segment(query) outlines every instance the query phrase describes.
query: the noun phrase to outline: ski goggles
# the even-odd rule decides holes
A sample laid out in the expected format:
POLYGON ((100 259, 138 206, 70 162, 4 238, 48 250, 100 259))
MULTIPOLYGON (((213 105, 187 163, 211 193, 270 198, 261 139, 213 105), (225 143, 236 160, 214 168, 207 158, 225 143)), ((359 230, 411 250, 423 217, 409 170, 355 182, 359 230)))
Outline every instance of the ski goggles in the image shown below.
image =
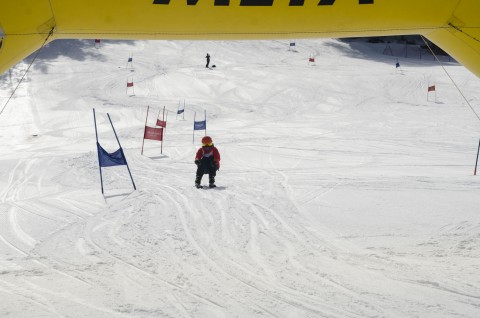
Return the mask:
POLYGON ((213 146, 213 143, 202 143, 202 147, 209 147, 213 146))

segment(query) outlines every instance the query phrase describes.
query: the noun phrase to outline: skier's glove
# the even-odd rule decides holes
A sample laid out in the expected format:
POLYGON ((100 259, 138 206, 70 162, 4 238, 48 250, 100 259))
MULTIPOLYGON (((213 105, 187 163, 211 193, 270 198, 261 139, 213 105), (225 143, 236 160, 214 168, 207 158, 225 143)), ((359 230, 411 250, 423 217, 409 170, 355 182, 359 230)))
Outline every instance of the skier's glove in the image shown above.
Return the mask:
POLYGON ((197 166, 200 166, 201 162, 200 160, 196 160, 194 161, 197 166))

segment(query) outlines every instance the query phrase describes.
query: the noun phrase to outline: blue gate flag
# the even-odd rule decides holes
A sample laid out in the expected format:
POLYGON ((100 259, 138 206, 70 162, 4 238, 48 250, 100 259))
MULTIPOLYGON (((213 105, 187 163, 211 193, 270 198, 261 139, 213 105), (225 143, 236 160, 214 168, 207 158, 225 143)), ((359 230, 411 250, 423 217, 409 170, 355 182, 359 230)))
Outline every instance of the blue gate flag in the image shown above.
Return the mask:
POLYGON ((127 62, 132 62, 133 60, 133 58, 131 57, 129 57, 127 62))
POLYGON ((194 124, 194 130, 206 130, 206 120, 202 121, 195 121, 194 124))
POLYGON ((101 167, 108 167, 122 165, 126 165, 131 181, 135 191, 136 187, 127 162, 126 158, 124 154, 114 127, 109 114, 107 112, 107 115, 116 138, 119 148, 118 150, 112 153, 108 153, 106 150, 101 147, 98 141, 98 135, 96 121, 95 109, 93 107, 94 123, 95 129, 97 150, 99 166, 100 177, 102 194, 104 193, 102 171, 101 167))
POLYGON ((177 114, 180 114, 184 112, 184 109, 179 109, 178 111, 177 109, 177 114))
POLYGON ((197 121, 195 120, 196 116, 196 112, 195 112, 194 116, 194 120, 193 137, 193 144, 194 142, 195 130, 205 130, 205 136, 207 132, 206 125, 207 118, 206 109, 204 112, 204 118, 206 118, 202 121, 197 121))
POLYGON ((398 61, 396 64, 396 68, 399 68, 400 67, 400 63, 398 61))
POLYGON ((97 146, 99 161, 100 166, 103 167, 107 167, 123 165, 127 165, 125 155, 124 157, 123 149, 121 148, 112 153, 108 153, 105 149, 102 148, 98 142, 97 141, 97 146))

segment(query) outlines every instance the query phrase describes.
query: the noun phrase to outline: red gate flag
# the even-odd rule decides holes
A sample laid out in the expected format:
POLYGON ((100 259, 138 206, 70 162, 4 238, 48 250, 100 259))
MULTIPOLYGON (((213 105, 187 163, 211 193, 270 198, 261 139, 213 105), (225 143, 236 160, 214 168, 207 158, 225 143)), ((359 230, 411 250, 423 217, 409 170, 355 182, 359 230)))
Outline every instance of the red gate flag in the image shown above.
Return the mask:
POLYGON ((127 82, 127 87, 133 87, 133 82, 127 82))
POLYGON ((428 87, 428 92, 433 91, 435 91, 435 85, 431 86, 428 87))
POLYGON ((157 128, 146 126, 145 125, 144 139, 156 140, 161 141, 163 140, 163 128, 157 128))
POLYGON ((315 62, 315 59, 312 57, 310 57, 309 60, 309 62, 315 62))
POLYGON ((157 119, 156 126, 162 127, 165 128, 167 123, 168 122, 164 121, 157 119))

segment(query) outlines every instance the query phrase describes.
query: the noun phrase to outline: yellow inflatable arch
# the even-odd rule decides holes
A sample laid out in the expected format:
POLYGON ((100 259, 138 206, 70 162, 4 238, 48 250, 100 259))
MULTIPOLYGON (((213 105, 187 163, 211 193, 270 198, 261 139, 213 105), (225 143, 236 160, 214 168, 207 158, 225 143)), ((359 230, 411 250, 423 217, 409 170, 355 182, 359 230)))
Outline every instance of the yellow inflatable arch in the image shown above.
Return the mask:
POLYGON ((59 39, 211 39, 219 40, 250 39, 334 38, 351 37, 420 34, 432 41, 480 77, 480 0, 261 0, 0 0, 0 74, 39 48, 48 36, 48 41, 59 39))

